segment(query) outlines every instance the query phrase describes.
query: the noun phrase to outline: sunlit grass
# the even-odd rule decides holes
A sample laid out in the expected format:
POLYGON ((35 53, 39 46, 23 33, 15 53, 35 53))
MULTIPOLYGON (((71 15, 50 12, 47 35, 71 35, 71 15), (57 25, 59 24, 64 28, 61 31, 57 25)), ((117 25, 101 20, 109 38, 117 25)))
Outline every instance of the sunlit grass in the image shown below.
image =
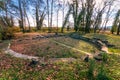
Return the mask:
POLYGON ((53 58, 72 58, 70 57, 74 58, 78 58, 82 56, 83 54, 74 50, 72 50, 64 46, 62 46, 58 44, 53 42, 54 41, 49 41, 48 43, 44 43, 44 48, 43 46, 37 46, 39 45, 43 45, 43 44, 34 45, 34 48, 31 49, 34 50, 37 54, 36 55, 40 57, 44 57, 53 58))
POLYGON ((99 50, 93 45, 87 42, 80 40, 78 40, 70 38, 66 37, 68 38, 64 37, 60 37, 60 38, 53 39, 59 42, 67 45, 77 49, 85 51, 85 52, 94 53, 99 50))

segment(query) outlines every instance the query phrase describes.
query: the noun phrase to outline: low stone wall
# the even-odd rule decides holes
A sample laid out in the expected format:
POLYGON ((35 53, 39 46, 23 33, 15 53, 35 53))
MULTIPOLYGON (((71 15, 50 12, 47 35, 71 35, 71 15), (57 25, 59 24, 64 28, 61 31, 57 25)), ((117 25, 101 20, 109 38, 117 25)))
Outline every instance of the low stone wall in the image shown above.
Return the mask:
POLYGON ((9 54, 14 57, 25 59, 31 59, 38 60, 39 58, 40 57, 30 56, 19 53, 16 52, 11 49, 10 50, 10 45, 12 44, 9 43, 8 47, 5 51, 6 54, 9 54))

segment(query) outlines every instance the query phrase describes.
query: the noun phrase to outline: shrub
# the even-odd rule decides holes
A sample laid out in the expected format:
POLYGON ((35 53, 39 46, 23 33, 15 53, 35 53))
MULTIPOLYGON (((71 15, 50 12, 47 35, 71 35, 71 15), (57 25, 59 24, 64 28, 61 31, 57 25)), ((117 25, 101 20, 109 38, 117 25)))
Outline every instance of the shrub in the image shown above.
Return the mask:
POLYGON ((14 37, 14 36, 12 28, 3 28, 5 29, 1 32, 2 38, 2 40, 10 39, 14 37))
POLYGON ((14 37, 14 33, 19 32, 20 32, 20 28, 18 27, 11 27, 13 28, 9 27, 8 28, 4 28, 1 32, 1 36, 2 40, 10 39, 14 37))
POLYGON ((12 33, 20 32, 20 28, 18 27, 13 27, 10 29, 14 32, 12 33))

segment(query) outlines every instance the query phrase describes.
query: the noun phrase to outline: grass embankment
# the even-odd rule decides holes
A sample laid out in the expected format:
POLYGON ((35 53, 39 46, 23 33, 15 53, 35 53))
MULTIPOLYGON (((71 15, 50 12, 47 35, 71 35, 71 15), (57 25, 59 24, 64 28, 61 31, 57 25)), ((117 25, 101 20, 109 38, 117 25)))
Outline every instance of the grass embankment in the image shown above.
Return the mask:
POLYGON ((89 53, 94 53, 99 51, 95 46, 89 43, 82 40, 79 40, 73 39, 69 37, 60 37, 53 40, 55 40, 56 41, 67 45, 77 49, 82 50, 89 53))
POLYGON ((108 47, 110 52, 115 53, 120 53, 120 36, 109 34, 110 35, 106 34, 96 34, 92 33, 94 34, 88 34, 84 35, 85 37, 94 38, 95 37, 103 40, 107 40, 110 44, 116 45, 113 47, 108 47))

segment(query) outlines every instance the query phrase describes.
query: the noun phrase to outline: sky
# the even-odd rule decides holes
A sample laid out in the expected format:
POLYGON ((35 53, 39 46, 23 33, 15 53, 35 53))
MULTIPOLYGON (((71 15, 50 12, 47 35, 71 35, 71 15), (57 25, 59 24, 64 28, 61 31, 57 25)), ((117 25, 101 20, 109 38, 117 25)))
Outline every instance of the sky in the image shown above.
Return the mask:
MULTIPOLYGON (((114 20, 115 15, 118 9, 120 9, 120 6, 119 6, 120 5, 120 0, 116 0, 116 2, 115 3, 113 3, 112 10, 114 8, 114 11, 111 12, 110 14, 111 14, 111 16, 109 20, 107 26, 112 26, 114 20)), ((58 25, 60 27, 62 26, 62 11, 59 11, 59 14, 58 14, 59 17, 58 17, 58 25)), ((35 23, 35 19, 33 19, 33 16, 31 16, 31 14, 27 16, 29 16, 29 19, 30 19, 30 24, 31 24, 31 26, 35 26, 37 24, 35 23)), ((57 26, 57 18, 56 17, 57 15, 56 14, 53 14, 53 26, 57 26)), ((101 6, 96 6, 96 7, 102 7, 103 6, 103 3, 102 2, 103 2, 103 0, 96 0, 96 4, 101 6)), ((103 19, 102 23, 106 19, 106 14, 103 14, 103 18, 102 19, 103 19)), ((47 25, 47 21, 48 21, 47 18, 44 20, 44 24, 46 24, 47 25)), ((72 22, 73 22, 72 14, 69 19, 72 22)), ((68 9, 65 10, 65 15, 66 15, 68 9)), ((71 0, 68 0, 69 2, 71 2, 71 0)), ((63 0, 60 1, 63 2, 63 0)), ((64 1, 67 1, 67 0, 64 1)), ((47 17, 47 16, 46 16, 47 17)))

